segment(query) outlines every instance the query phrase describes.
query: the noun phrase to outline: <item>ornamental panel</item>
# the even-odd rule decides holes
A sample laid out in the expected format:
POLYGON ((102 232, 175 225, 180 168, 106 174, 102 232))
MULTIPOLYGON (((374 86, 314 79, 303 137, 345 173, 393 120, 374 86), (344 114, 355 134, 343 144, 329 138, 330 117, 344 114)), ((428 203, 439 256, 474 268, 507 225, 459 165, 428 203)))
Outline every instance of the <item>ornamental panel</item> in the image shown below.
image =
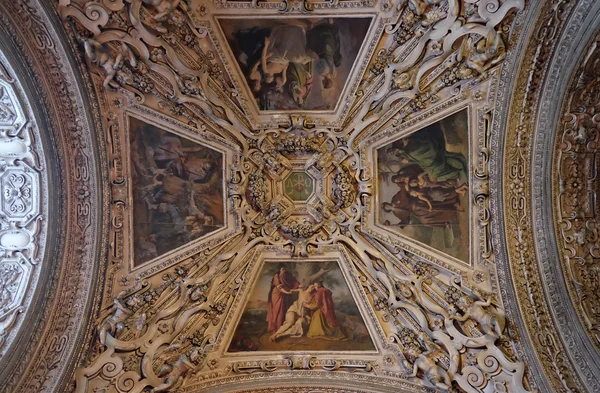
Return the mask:
MULTIPOLYGON (((311 2, 167 1, 157 2, 134 0, 123 2, 66 1, 58 5, 90 67, 106 120, 113 196, 111 260, 97 333, 84 363, 76 372, 77 392, 112 391, 226 390, 229 385, 260 381, 273 385, 292 379, 330 380, 347 386, 357 379, 379 391, 398 386, 411 390, 528 392, 528 381, 516 338, 506 317, 497 281, 488 207, 489 131, 498 80, 498 67, 508 51, 514 13, 523 7, 523 2, 371 1, 311 2), (125 183, 130 179, 122 146, 129 140, 125 113, 135 113, 149 123, 168 126, 168 131, 224 153, 227 207, 238 225, 194 247, 190 244, 129 271, 122 262, 130 260, 124 238, 131 234, 128 224, 138 219, 125 183), (380 219, 383 200, 389 198, 377 159, 379 152, 405 144, 409 140, 437 143, 426 155, 442 156, 442 165, 418 164, 432 190, 438 181, 455 181, 453 216, 442 246, 409 238, 380 219), (373 20, 356 24, 357 43, 340 36, 338 66, 335 32, 352 20, 373 20), (331 99, 321 111, 316 107, 317 82, 323 90, 336 91, 344 83, 337 107, 331 99), (447 124, 462 123, 441 130, 441 136, 416 139, 426 126, 444 128, 447 124), (322 51, 309 36, 317 27, 323 32, 322 51), (284 316, 270 329, 268 321, 278 309, 284 316), (291 49, 283 38, 296 37, 301 44, 291 49), (282 308, 273 306, 279 290, 280 299, 290 296, 282 308), (322 288, 322 302, 310 298, 322 288), (346 63, 356 49, 356 60, 346 63)), ((423 204, 446 201, 442 194, 409 188, 404 190, 423 204)), ((171 171, 183 172, 176 163, 171 171)))
POLYGON ((136 266, 153 259, 224 227, 225 221, 224 176, 223 154, 206 146, 181 137, 135 118, 131 116, 129 136, 132 186, 134 251, 133 258, 136 266))
POLYGON ((44 167, 44 157, 38 129, 29 105, 29 99, 25 94, 20 83, 6 59, 0 54, 0 361, 7 352, 19 332, 33 296, 41 269, 40 263, 43 259, 47 229, 47 174, 44 167))
POLYGON ((39 197, 38 193, 39 175, 25 164, 3 171, 5 172, 0 175, 0 189, 2 189, 2 193, 0 205, 4 217, 10 220, 27 221, 37 216, 39 212, 39 197))
POLYGON ((596 40, 587 51, 573 76, 563 109, 564 113, 560 122, 555 145, 555 170, 552 181, 555 194, 554 218, 560 253, 562 257, 562 266, 570 296, 580 319, 597 352, 600 352, 600 255, 597 251, 597 240, 598 234, 597 223, 600 216, 600 207, 598 196, 600 184, 598 167, 600 163, 600 113, 598 105, 600 101, 600 76, 598 69, 600 62, 600 48, 596 40))

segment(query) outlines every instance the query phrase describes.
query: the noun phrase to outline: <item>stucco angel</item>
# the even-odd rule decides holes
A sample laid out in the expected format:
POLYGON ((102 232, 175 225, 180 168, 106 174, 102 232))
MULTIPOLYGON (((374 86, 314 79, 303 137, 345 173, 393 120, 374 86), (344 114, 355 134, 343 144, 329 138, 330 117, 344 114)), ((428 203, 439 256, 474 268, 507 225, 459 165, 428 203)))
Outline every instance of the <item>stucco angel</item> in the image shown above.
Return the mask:
POLYGON ((470 297, 462 295, 456 302, 456 306, 462 311, 463 315, 461 316, 457 315, 456 312, 452 312, 450 316, 451 319, 463 322, 469 319, 475 320, 481 327, 485 333, 495 337, 499 337, 501 336, 505 326, 505 318, 504 313, 491 305, 491 297, 484 301, 480 300, 473 301, 470 297))
POLYGON ((122 45, 121 49, 117 54, 115 58, 113 58, 107 45, 100 42, 92 38, 87 38, 83 40, 84 49, 91 62, 101 67, 105 70, 106 74, 103 85, 106 88, 110 86, 115 88, 120 85, 113 79, 119 74, 122 67, 125 55, 129 55, 129 61, 132 67, 137 63, 130 49, 124 44, 122 45))
POLYGON ((413 372, 408 377, 416 377, 420 369, 423 374, 423 380, 431 386, 439 388, 445 391, 451 390, 451 380, 447 371, 437 364, 435 359, 437 356, 436 351, 432 351, 433 348, 423 351, 415 345, 410 345, 406 351, 406 355, 414 360, 412 364, 407 361, 403 362, 406 367, 413 372))
POLYGON ((163 383, 155 387, 151 392, 163 392, 176 389, 180 384, 188 373, 197 367, 191 361, 186 354, 182 354, 172 365, 168 364, 163 365, 158 374, 158 378, 163 378, 163 383))
POLYGON ((408 5, 411 11, 416 15, 420 16, 424 15, 429 7, 433 5, 437 5, 441 3, 442 0, 409 0, 408 5))
POLYGON ((125 326, 125 323, 134 313, 123 300, 124 292, 120 292, 113 301, 113 306, 111 307, 112 315, 107 318, 100 327, 99 332, 99 339, 101 344, 105 345, 107 335, 109 334, 115 338, 125 326))
POLYGON ((178 0, 142 0, 142 3, 152 7, 158 12, 152 17, 155 21, 160 22, 166 20, 170 14, 174 11, 179 7, 186 11, 187 11, 187 6, 184 1, 178 0))
POLYGON ((494 29, 491 29, 486 38, 482 38, 474 44, 471 38, 464 40, 460 50, 459 60, 464 60, 464 66, 459 71, 460 75, 465 79, 473 77, 472 70, 483 76, 487 76, 487 71, 491 68, 500 63, 506 56, 506 48, 502 37, 500 33, 494 29))

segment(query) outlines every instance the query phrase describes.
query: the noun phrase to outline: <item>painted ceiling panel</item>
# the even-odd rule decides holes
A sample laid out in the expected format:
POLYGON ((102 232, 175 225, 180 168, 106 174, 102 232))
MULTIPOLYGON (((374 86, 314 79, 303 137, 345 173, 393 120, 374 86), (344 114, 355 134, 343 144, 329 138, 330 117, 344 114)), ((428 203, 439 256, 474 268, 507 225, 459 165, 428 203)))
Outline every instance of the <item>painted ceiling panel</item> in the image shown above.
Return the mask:
MULTIPOLYGON (((97 168, 88 168, 81 152, 89 145, 74 144, 73 185, 90 173, 103 175, 96 187, 84 189, 72 216, 98 243, 97 291, 86 300, 91 320, 77 340, 85 346, 73 352, 74 378, 45 370, 49 386, 67 386, 76 393, 215 392, 400 392, 525 393, 552 389, 577 392, 594 391, 598 383, 588 376, 600 367, 595 356, 596 309, 595 182, 595 94, 593 45, 572 88, 576 102, 566 110, 562 139, 556 138, 555 172, 532 176, 553 149, 536 147, 544 159, 531 159, 533 141, 552 139, 553 133, 533 135, 538 108, 534 103, 552 61, 558 34, 543 28, 575 16, 570 7, 593 6, 558 2, 538 15, 536 5, 520 0, 281 1, 177 0, 60 0, 56 6, 70 45, 89 90, 98 131, 92 146, 99 153, 97 168), (538 186, 553 181, 553 221, 540 223, 540 206, 549 196, 538 186), (566 288, 551 293, 544 285, 553 283, 543 264, 554 262, 566 288), (94 232, 84 212, 98 212, 105 220, 100 233, 94 232), (563 259, 540 258, 554 238, 564 240, 556 254, 563 259), (563 317, 572 315, 579 321, 570 332, 564 330, 563 317), (567 314, 551 314, 559 306, 569 307, 567 314), (577 369, 573 360, 582 356, 588 361, 577 369)), ((37 236, 30 228, 41 207, 24 201, 33 183, 40 183, 40 172, 33 166, 26 177, 14 175, 15 168, 0 168, 1 202, 20 225, 0 231, 0 250, 14 252, 2 260, 0 301, 24 290, 29 267, 10 257, 31 254, 18 235, 37 236)), ((3 78, 0 82, 0 128, 15 117, 3 78)), ((32 392, 34 382, 15 376, 9 387, 32 392)), ((24 140, 10 138, 0 149, 21 154, 24 140)), ((48 348, 72 345, 74 338, 66 335, 48 348)))
POLYGON ((133 202, 133 229, 134 265, 138 265, 168 252, 223 227, 225 222, 223 172, 223 159, 222 154, 207 147, 193 142, 134 118, 130 118, 129 125, 130 134, 131 182, 133 202))
POLYGON ((133 233, 133 244, 115 243, 114 254, 125 259, 113 271, 115 286, 102 299, 108 314, 98 321, 99 333, 92 353, 77 374, 77 391, 200 390, 242 381, 258 372, 277 380, 298 369, 344 381, 356 371, 382 389, 394 380, 404 380, 414 388, 487 392, 507 383, 514 392, 528 392, 523 362, 514 357, 519 344, 505 332, 506 324, 486 221, 478 220, 489 198, 477 191, 487 183, 487 162, 477 157, 489 147, 489 127, 500 62, 505 58, 511 20, 523 4, 508 0, 495 12, 475 3, 413 2, 377 10, 371 3, 341 2, 328 7, 296 2, 283 12, 276 3, 135 1, 112 6, 69 3, 61 7, 92 67, 100 94, 106 95, 107 110, 122 114, 113 120, 113 139, 128 140, 130 151, 115 151, 115 157, 132 163, 124 183, 131 183, 119 213, 132 225, 113 230, 125 239, 133 233), (131 116, 127 135, 121 130, 129 113, 143 113, 143 121, 131 116), (88 16, 94 9, 100 24, 88 16))

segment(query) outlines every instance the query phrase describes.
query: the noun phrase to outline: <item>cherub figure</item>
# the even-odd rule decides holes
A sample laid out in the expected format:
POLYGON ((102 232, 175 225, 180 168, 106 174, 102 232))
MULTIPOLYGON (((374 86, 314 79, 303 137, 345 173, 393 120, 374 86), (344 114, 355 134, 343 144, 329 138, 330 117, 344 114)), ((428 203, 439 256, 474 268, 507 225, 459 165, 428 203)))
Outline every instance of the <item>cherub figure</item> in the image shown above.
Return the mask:
POLYGON ((107 74, 102 85, 106 88, 109 86, 114 87, 118 87, 118 83, 114 81, 116 75, 122 64, 123 58, 123 55, 121 51, 115 59, 112 58, 107 47, 99 42, 91 38, 84 39, 84 49, 91 62, 103 68, 107 74))
POLYGON ((436 5, 440 4, 442 0, 409 0, 408 5, 412 12, 416 15, 421 16, 425 14, 428 8, 432 5, 436 5))
POLYGON ((157 376, 160 378, 164 378, 164 382, 152 389, 152 392, 164 392, 174 390, 177 386, 188 373, 196 367, 188 357, 186 354, 182 354, 174 363, 173 365, 166 364, 162 367, 157 376))
POLYGON ((409 356, 407 357, 414 359, 412 365, 408 362, 404 360, 404 364, 408 369, 412 369, 412 373, 408 377, 416 377, 419 370, 423 373, 423 379, 432 386, 448 391, 451 389, 451 380, 447 371, 437 364, 435 360, 436 353, 429 350, 423 351, 415 345, 410 345, 405 353, 409 356))
POLYGON ((137 62, 130 49, 124 43, 122 46, 116 57, 113 59, 107 46, 92 38, 87 38, 83 40, 84 49, 91 62, 103 68, 107 74, 102 85, 106 88, 110 86, 114 88, 119 87, 119 84, 114 80, 117 75, 124 75, 121 70, 123 63, 125 54, 129 55, 129 61, 132 67, 136 66, 137 62))
POLYGON ((143 4, 153 7, 157 12, 153 17, 154 21, 160 22, 165 21, 168 17, 177 7, 181 7, 185 11, 187 11, 187 7, 185 3, 180 0, 142 0, 143 4))
POLYGON ((472 70, 485 77, 489 69, 498 64, 506 57, 506 48, 502 37, 500 33, 494 29, 491 29, 487 37, 479 40, 474 46, 470 39, 464 40, 459 58, 459 60, 465 59, 464 64, 469 70, 462 68, 459 72, 463 78, 467 79, 472 76, 469 71, 472 70))
POLYGON ((107 333, 113 336, 117 336, 124 327, 126 320, 135 313, 128 307, 129 304, 123 303, 123 298, 124 292, 120 292, 114 300, 112 308, 113 314, 104 321, 99 330, 99 341, 105 346, 107 333))
POLYGON ((495 337, 499 337, 501 336, 505 326, 505 317, 503 313, 494 307, 490 307, 489 311, 483 307, 489 307, 491 304, 491 296, 485 301, 479 300, 473 301, 470 297, 462 295, 456 302, 456 305, 463 313, 462 317, 455 314, 450 316, 450 318, 458 321, 463 322, 470 318, 476 321, 481 327, 485 333, 495 337))

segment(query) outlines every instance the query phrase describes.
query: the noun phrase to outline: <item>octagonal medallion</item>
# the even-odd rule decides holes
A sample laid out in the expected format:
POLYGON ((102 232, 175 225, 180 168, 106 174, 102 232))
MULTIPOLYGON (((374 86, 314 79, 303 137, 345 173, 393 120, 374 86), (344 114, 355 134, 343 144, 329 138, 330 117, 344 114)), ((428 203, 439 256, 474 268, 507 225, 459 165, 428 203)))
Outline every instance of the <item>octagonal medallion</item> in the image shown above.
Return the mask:
POLYGON ((314 188, 314 181, 312 177, 307 173, 303 171, 295 171, 290 173, 284 181, 284 191, 285 195, 289 197, 292 201, 297 202, 303 202, 307 200, 313 192, 314 188))

